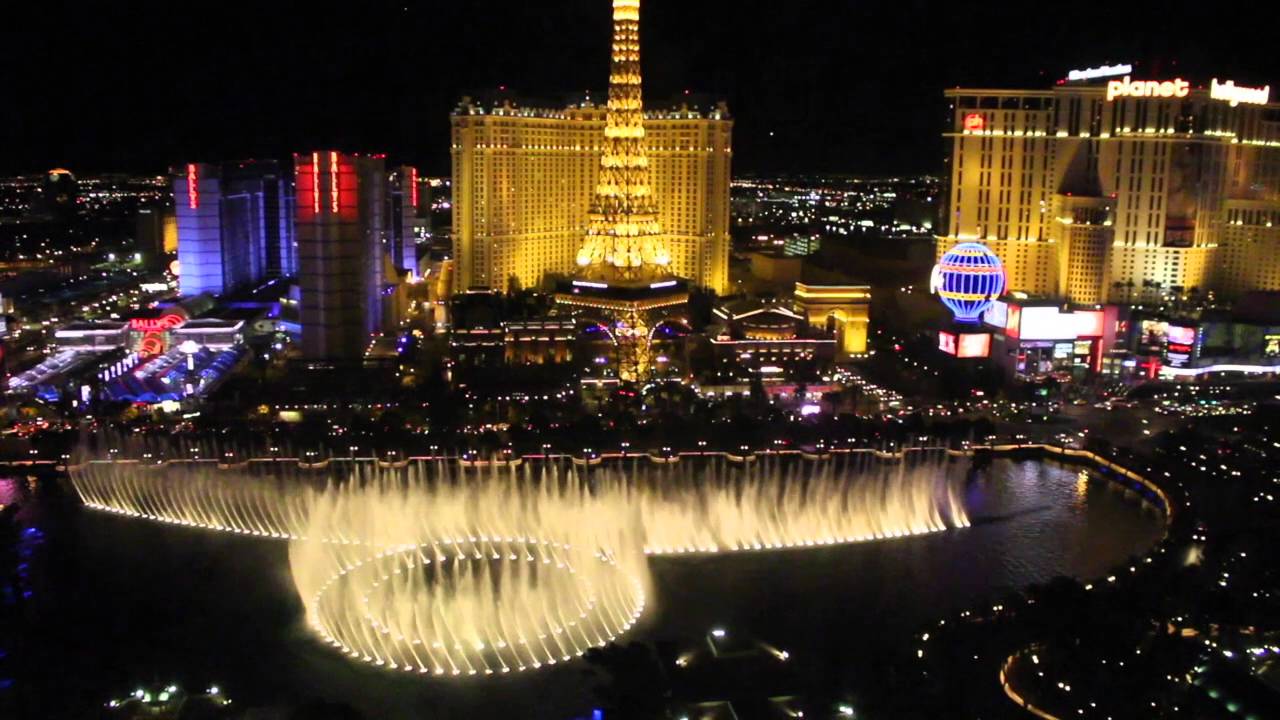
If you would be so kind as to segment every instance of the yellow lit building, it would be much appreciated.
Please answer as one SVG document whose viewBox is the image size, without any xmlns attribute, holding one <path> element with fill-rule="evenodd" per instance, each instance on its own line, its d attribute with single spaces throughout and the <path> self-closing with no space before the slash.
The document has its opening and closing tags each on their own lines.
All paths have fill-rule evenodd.
<svg viewBox="0 0 1280 720">
<path fill-rule="evenodd" d="M 588 215 L 599 177 L 606 115 L 605 103 L 586 102 L 562 109 L 520 107 L 509 102 L 491 107 L 465 97 L 452 114 L 453 249 L 456 262 L 454 291 L 477 287 L 504 290 L 540 287 L 548 274 L 571 275 L 578 269 L 576 259 L 588 227 Z M 723 294 L 728 292 L 729 196 L 732 121 L 724 104 L 704 109 L 645 110 L 644 125 L 651 183 L 663 239 L 671 257 L 668 272 Z"/>
<path fill-rule="evenodd" d="M 835 334 L 837 342 L 837 359 L 860 356 L 867 352 L 867 343 L 871 297 L 871 288 L 867 285 L 820 285 L 797 282 L 795 286 L 794 305 L 796 312 L 805 317 L 811 326 L 825 329 Z"/>
<path fill-rule="evenodd" d="M 162 251 L 167 254 L 176 255 L 178 247 L 178 235 L 176 215 L 169 213 L 164 216 L 162 234 Z"/>
<path fill-rule="evenodd" d="M 1200 88 L 1178 78 L 1137 78 L 1103 78 L 1091 83 L 1064 82 L 1049 90 L 947 89 L 949 126 L 944 135 L 950 143 L 948 212 L 937 245 L 938 258 L 959 241 L 979 241 L 989 246 L 1005 263 L 1010 289 L 1086 303 L 1136 303 L 1199 292 L 1232 297 L 1251 290 L 1280 290 L 1280 103 L 1258 104 L 1260 92 L 1233 100 L 1212 85 Z"/>
</svg>

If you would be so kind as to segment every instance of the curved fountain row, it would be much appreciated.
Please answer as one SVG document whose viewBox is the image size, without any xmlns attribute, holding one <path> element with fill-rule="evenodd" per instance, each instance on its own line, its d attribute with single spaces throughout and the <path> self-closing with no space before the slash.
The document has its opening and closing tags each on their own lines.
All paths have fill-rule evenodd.
<svg viewBox="0 0 1280 720">
<path fill-rule="evenodd" d="M 71 482 L 86 506 L 134 517 L 234 533 L 289 540 L 291 576 L 305 606 L 308 623 L 320 637 L 353 658 L 393 670 L 439 675 L 472 675 L 514 672 L 561 663 L 616 638 L 640 618 L 651 583 L 646 555 L 749 551 L 830 545 L 935 532 L 969 524 L 955 486 L 941 466 L 946 456 L 939 452 L 924 461 L 889 464 L 849 456 L 815 463 L 770 460 L 737 466 L 713 458 L 700 464 L 607 463 L 590 467 L 553 462 L 479 466 L 453 461 L 412 462 L 399 469 L 357 462 L 345 478 L 276 465 L 221 471 L 207 463 L 85 462 L 70 469 Z"/>
</svg>

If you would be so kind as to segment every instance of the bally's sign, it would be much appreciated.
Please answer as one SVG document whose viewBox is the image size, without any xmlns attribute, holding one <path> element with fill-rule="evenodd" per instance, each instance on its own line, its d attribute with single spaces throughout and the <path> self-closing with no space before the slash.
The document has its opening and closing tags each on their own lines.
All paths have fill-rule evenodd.
<svg viewBox="0 0 1280 720">
<path fill-rule="evenodd" d="M 1230 106 L 1234 107 L 1241 103 L 1264 105 L 1269 102 L 1270 87 L 1254 88 L 1243 86 L 1238 86 L 1231 80 L 1220 83 L 1215 77 L 1210 84 L 1210 98 L 1228 102 Z"/>
</svg>

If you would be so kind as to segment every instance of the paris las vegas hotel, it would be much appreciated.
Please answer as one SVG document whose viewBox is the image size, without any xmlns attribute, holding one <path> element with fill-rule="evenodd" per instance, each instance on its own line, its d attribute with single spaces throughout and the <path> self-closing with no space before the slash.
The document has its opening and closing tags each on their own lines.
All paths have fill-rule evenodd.
<svg viewBox="0 0 1280 720">
<path fill-rule="evenodd" d="M 938 257 L 957 242 L 975 240 L 987 244 L 1006 264 L 1009 289 L 1079 303 L 1140 303 L 1195 289 L 1227 300 L 1253 290 L 1280 290 L 1280 104 L 1268 102 L 1269 89 L 1215 79 L 1202 85 L 1175 77 L 1149 77 L 1130 66 L 1105 67 L 1072 72 L 1072 78 L 1046 90 L 947 89 L 950 187 L 945 233 L 937 238 Z"/>
<path fill-rule="evenodd" d="M 605 104 L 588 99 L 563 107 L 532 107 L 507 99 L 484 101 L 464 97 L 452 114 L 453 251 L 456 292 L 481 287 L 501 291 L 540 287 L 549 275 L 566 275 L 578 270 L 575 260 L 586 231 L 588 213 L 600 171 L 606 116 Z M 671 273 L 724 295 L 729 287 L 729 194 L 732 119 L 723 103 L 697 107 L 683 103 L 665 110 L 645 110 L 644 127 L 652 188 L 666 245 L 671 254 Z"/>
</svg>

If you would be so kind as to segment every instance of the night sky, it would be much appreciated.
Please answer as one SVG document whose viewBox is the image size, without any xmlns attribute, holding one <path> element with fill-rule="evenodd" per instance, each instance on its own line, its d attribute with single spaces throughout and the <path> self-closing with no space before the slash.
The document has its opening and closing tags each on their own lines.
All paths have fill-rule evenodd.
<svg viewBox="0 0 1280 720">
<path fill-rule="evenodd" d="M 374 0 L 299 2 L 7 2 L 0 12 L 0 174 L 23 173 L 64 165 L 80 172 L 119 171 L 157 172 L 178 161 L 274 157 L 313 147 L 388 153 L 392 160 L 416 163 L 431 175 L 448 173 L 448 112 L 462 94 L 504 85 L 526 96 L 553 98 L 606 85 L 610 13 L 609 0 L 463 0 L 391 3 Z M 941 167 L 942 88 L 949 86 L 1046 87 L 1071 68 L 1136 60 L 1141 77 L 1181 76 L 1203 83 L 1213 76 L 1248 84 L 1280 83 L 1280 62 L 1273 22 L 1222 12 L 1205 3 L 881 2 L 848 0 L 644 0 L 642 30 L 646 99 L 654 104 L 688 90 L 726 98 L 735 117 L 735 172 L 816 171 L 858 174 L 935 171 Z"/>
</svg>

